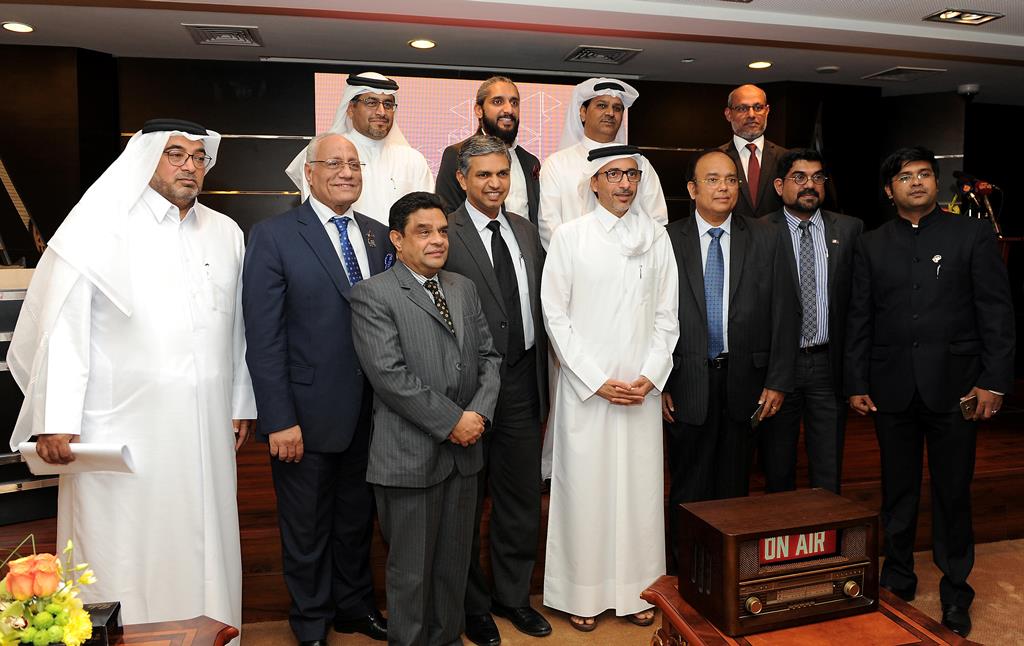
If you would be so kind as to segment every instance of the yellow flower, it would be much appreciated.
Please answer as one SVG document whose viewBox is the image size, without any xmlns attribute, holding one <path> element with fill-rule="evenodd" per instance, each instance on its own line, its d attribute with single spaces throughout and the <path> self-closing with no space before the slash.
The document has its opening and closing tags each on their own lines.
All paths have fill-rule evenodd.
<svg viewBox="0 0 1024 646">
<path fill-rule="evenodd" d="M 68 623 L 64 628 L 64 633 L 63 640 L 66 646 L 79 646 L 91 637 L 92 631 L 92 624 L 89 615 L 83 609 L 79 608 L 70 610 Z"/>
<path fill-rule="evenodd" d="M 78 583 L 82 585 L 90 585 L 96 582 L 96 578 L 93 571 L 91 569 L 86 571 L 78 578 Z"/>
</svg>

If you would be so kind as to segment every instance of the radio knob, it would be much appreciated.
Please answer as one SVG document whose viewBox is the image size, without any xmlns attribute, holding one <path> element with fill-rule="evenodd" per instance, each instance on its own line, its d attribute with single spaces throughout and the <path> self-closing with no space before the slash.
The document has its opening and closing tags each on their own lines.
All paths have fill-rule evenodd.
<svg viewBox="0 0 1024 646">
<path fill-rule="evenodd" d="M 852 580 L 848 580 L 843 587 L 843 591 L 846 596 L 851 597 L 856 597 L 860 596 L 861 592 L 860 586 L 856 581 Z"/>
<path fill-rule="evenodd" d="M 763 609 L 763 605 L 760 599 L 756 596 L 752 596 L 747 598 L 744 605 L 747 611 L 751 613 L 756 615 L 761 613 Z"/>
</svg>

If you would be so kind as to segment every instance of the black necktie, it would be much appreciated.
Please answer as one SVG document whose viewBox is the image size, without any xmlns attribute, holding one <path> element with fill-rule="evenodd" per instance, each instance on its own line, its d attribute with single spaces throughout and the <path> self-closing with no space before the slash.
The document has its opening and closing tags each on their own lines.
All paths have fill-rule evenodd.
<svg viewBox="0 0 1024 646">
<path fill-rule="evenodd" d="M 508 320 L 508 340 L 506 352 L 506 359 L 507 365 L 513 365 L 521 359 L 525 351 L 525 342 L 518 283 L 514 265 L 508 248 L 500 232 L 500 222 L 493 220 L 487 224 L 487 228 L 492 232 L 490 245 L 493 267 L 502 295 Z"/>
</svg>

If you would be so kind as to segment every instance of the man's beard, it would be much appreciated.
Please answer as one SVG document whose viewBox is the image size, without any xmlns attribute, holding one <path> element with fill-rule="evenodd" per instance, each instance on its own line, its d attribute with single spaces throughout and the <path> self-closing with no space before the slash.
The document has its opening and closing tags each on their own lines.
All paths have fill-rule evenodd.
<svg viewBox="0 0 1024 646">
<path fill-rule="evenodd" d="M 801 202 L 801 198 L 810 196 L 810 194 L 798 194 L 792 203 L 786 203 L 785 206 L 791 211 L 807 214 L 813 214 L 821 207 L 822 200 L 815 191 L 813 196 L 816 200 L 813 207 L 809 208 L 805 207 Z"/>
<path fill-rule="evenodd" d="M 489 119 L 486 115 L 482 115 L 481 120 L 483 129 L 486 134 L 498 137 L 501 140 L 508 146 L 512 146 L 515 142 L 518 134 L 519 124 L 519 118 L 513 117 L 514 124 L 511 130 L 505 130 L 499 127 L 496 120 Z"/>
</svg>

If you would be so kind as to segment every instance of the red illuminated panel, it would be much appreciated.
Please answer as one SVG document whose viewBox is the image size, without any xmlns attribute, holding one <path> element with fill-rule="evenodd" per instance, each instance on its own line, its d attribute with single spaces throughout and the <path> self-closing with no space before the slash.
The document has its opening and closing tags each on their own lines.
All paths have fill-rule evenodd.
<svg viewBox="0 0 1024 646">
<path fill-rule="evenodd" d="M 835 555 L 837 551 L 837 529 L 823 531 L 759 538 L 759 561 L 762 566 L 812 558 Z"/>
</svg>

